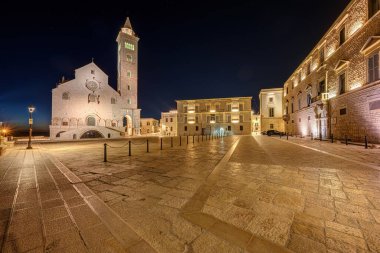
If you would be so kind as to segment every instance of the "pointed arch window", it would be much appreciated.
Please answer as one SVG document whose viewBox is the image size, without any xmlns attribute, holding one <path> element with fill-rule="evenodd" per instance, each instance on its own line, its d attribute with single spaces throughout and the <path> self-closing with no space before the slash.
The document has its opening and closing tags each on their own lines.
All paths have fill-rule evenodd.
<svg viewBox="0 0 380 253">
<path fill-rule="evenodd" d="M 62 95 L 62 100 L 70 100 L 70 96 L 69 92 L 64 92 Z"/>
</svg>

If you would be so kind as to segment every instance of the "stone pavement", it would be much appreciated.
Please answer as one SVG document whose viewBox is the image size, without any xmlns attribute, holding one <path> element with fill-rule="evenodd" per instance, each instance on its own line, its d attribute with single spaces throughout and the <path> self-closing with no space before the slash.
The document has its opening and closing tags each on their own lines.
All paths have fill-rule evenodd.
<svg viewBox="0 0 380 253">
<path fill-rule="evenodd" d="M 153 250 L 164 253 L 177 252 L 183 253 L 213 252 L 380 252 L 380 171 L 367 166 L 363 160 L 358 163 L 265 136 L 243 136 L 186 145 L 160 151 L 155 146 L 150 154 L 144 153 L 144 145 L 137 149 L 133 156 L 129 157 L 125 148 L 109 149 L 109 163 L 102 163 L 102 143 L 40 145 L 40 156 L 47 164 L 51 163 L 63 173 L 77 183 L 70 183 L 94 213 L 101 215 L 107 207 L 101 207 L 101 201 L 94 199 L 101 198 L 118 218 L 122 219 L 119 229 L 103 218 L 99 218 L 105 225 L 97 231 L 109 230 L 114 245 L 120 245 L 123 238 L 116 238 L 122 227 L 130 228 L 139 240 L 140 252 L 149 252 Z M 21 151 L 15 150 L 4 158 L 0 158 L 0 166 L 27 166 L 19 162 Z M 91 249 L 79 226 L 77 230 L 86 248 Z M 364 150 L 362 154 L 375 161 L 370 152 Z M 88 198 L 83 192 L 97 193 Z M 5 242 L 11 241 L 9 236 L 5 236 Z M 111 249 L 108 243 L 103 249 Z M 114 146 L 122 145 L 117 143 L 109 143 Z M 70 176 L 70 170 L 76 174 Z M 9 174 L 9 179 L 16 176 Z"/>
</svg>

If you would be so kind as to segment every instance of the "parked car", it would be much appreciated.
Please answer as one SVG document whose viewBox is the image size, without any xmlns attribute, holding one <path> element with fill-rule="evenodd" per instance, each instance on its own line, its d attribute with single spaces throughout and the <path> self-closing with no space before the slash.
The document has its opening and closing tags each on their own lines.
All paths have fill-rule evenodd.
<svg viewBox="0 0 380 253">
<path fill-rule="evenodd" d="M 286 135 L 284 134 L 286 133 L 275 130 L 268 130 L 266 133 L 266 135 L 270 136 L 275 135 L 280 135 L 278 136 L 282 135 Z"/>
</svg>

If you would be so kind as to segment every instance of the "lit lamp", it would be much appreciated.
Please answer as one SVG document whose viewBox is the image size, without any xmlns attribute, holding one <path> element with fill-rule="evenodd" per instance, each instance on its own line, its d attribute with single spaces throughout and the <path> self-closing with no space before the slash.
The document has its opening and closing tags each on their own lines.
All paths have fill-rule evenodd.
<svg viewBox="0 0 380 253">
<path fill-rule="evenodd" d="M 32 149 L 31 142 L 32 133 L 32 129 L 33 121 L 32 114 L 35 110 L 35 107 L 32 105 L 31 104 L 28 108 L 29 112 L 29 139 L 27 149 Z"/>
</svg>

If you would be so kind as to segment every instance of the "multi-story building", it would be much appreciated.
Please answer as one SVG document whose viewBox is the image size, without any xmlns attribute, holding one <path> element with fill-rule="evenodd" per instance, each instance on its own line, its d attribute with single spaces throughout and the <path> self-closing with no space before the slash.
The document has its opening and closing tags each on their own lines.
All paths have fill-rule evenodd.
<svg viewBox="0 0 380 253">
<path fill-rule="evenodd" d="M 208 99 L 186 100 L 177 100 L 178 122 L 178 135 L 184 135 L 218 134 L 251 134 L 251 116 L 252 114 L 251 109 L 252 97 L 236 97 L 234 98 L 222 98 Z"/>
<path fill-rule="evenodd" d="M 168 112 L 162 112 L 161 115 L 160 125 L 161 131 L 161 135 L 164 136 L 177 136 L 178 120 L 178 114 L 176 110 L 172 110 Z"/>
<path fill-rule="evenodd" d="M 257 135 L 259 135 L 261 132 L 261 123 L 260 125 L 261 118 L 259 114 L 254 114 L 256 113 L 252 112 L 252 134 Z"/>
<path fill-rule="evenodd" d="M 140 121 L 141 134 L 151 134 L 158 133 L 159 131 L 159 121 L 153 118 L 141 118 Z"/>
<path fill-rule="evenodd" d="M 272 89 L 262 89 L 259 94 L 260 104 L 260 117 L 261 131 L 275 130 L 283 132 L 284 130 L 284 125 L 282 108 L 283 104 L 283 88 L 274 88 Z"/>
<path fill-rule="evenodd" d="M 347 136 L 353 140 L 362 141 L 366 135 L 371 142 L 380 142 L 380 82 L 379 75 L 380 27 L 380 0 L 352 0 L 334 23 L 309 54 L 284 84 L 284 117 L 287 132 L 300 135 L 327 138 L 333 135 L 337 138 L 343 138 Z"/>
</svg>

